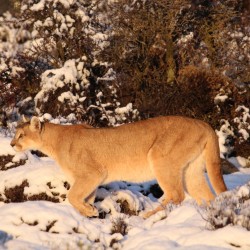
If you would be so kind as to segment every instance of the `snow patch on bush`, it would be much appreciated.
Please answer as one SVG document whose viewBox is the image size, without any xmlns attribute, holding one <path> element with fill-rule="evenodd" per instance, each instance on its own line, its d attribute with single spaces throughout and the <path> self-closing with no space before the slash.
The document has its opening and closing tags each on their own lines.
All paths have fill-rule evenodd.
<svg viewBox="0 0 250 250">
<path fill-rule="evenodd" d="M 207 207 L 205 218 L 208 223 L 209 229 L 216 229 L 224 227 L 228 225 L 237 225 L 246 228 L 249 232 L 250 228 L 250 181 L 249 183 L 234 190 L 223 193 L 217 197 L 211 204 L 211 205 Z"/>
</svg>

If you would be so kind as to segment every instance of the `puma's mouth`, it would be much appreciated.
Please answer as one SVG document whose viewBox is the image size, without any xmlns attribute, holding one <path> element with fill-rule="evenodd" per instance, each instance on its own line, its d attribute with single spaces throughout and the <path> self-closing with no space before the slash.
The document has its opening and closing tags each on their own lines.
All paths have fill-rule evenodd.
<svg viewBox="0 0 250 250">
<path fill-rule="evenodd" d="M 21 146 L 17 145 L 13 145 L 15 146 L 12 146 L 15 151 L 18 152 L 23 151 Z"/>
</svg>

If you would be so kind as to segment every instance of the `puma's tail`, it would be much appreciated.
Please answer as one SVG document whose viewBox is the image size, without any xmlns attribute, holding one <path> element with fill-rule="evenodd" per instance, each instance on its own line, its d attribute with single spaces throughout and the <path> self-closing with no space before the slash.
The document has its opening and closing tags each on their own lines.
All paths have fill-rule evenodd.
<svg viewBox="0 0 250 250">
<path fill-rule="evenodd" d="M 204 153 L 206 165 L 206 167 L 209 179 L 212 186 L 217 195 L 227 190 L 227 188 L 224 181 L 221 170 L 220 153 L 219 148 L 218 139 L 214 131 L 211 131 L 208 138 L 209 138 L 205 147 Z"/>
</svg>

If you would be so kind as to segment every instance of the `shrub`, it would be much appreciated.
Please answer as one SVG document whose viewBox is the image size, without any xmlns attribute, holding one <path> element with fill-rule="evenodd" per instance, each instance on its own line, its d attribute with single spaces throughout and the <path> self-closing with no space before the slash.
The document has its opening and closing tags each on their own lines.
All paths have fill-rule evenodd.
<svg viewBox="0 0 250 250">
<path fill-rule="evenodd" d="M 2 121 L 2 125 L 7 125 L 5 121 L 9 119 L 10 114 L 15 107 L 18 102 L 27 95 L 22 85 L 21 86 L 20 76 L 24 70 L 20 64 L 17 55 L 18 51 L 28 39 L 28 33 L 23 29 L 21 24 L 17 18 L 13 17 L 10 13 L 6 13 L 2 16 L 0 16 L 0 55 L 1 53 L 0 62 L 0 87 L 1 91 L 0 96 L 0 113 L 3 114 Z"/>
<path fill-rule="evenodd" d="M 179 75 L 177 79 L 177 83 L 180 89 L 178 97 L 183 99 L 178 101 L 182 104 L 181 111 L 184 115 L 184 112 L 190 116 L 197 117 L 210 123 L 215 128 L 220 127 L 220 119 L 227 119 L 232 117 L 232 112 L 236 102 L 236 96 L 237 92 L 235 86 L 229 82 L 227 78 L 217 72 L 213 70 L 199 68 L 192 66 L 188 66 L 179 71 Z"/>
<path fill-rule="evenodd" d="M 130 203 L 129 205 L 128 201 L 124 200 L 117 200 L 117 202 L 120 206 L 120 212 L 125 214 L 128 215 L 137 215 L 138 213 L 138 212 L 132 209 L 131 208 Z"/>
<path fill-rule="evenodd" d="M 117 123 L 122 123 L 127 120 L 137 119 L 138 115 L 136 110 L 133 110 L 132 105 L 127 103 L 122 107 L 117 99 L 115 82 L 114 81 L 115 75 L 107 63 L 96 60 L 96 54 L 104 48 L 106 36 L 99 19 L 99 11 L 94 12 L 96 5 L 95 1 L 84 2 L 74 1 L 70 2 L 60 1 L 53 2 L 49 1 L 38 1 L 26 0 L 22 2 L 20 15 L 16 22 L 22 21 L 26 36 L 23 46 L 19 46 L 15 54 L 11 56 L 11 61 L 8 67 L 1 73 L 0 78 L 8 77 L 3 84 L 5 88 L 11 88 L 13 93 L 9 93 L 5 96 L 0 97 L 5 103 L 11 103 L 18 108 L 18 113 L 23 113 L 43 115 L 45 113 L 50 113 L 55 117 L 61 116 L 66 117 L 74 112 L 75 121 L 87 121 L 97 126 L 113 125 Z M 9 72 L 12 68 L 13 63 L 21 71 L 12 76 Z"/>
<path fill-rule="evenodd" d="M 101 54 L 107 61 L 111 61 L 117 76 L 117 82 L 120 86 L 119 97 L 126 102 L 132 102 L 139 111 L 142 117 L 148 117 L 169 114 L 178 114 L 201 118 L 207 121 L 212 120 L 213 126 L 218 125 L 218 115 L 213 119 L 208 116 L 213 113 L 222 114 L 223 119 L 227 116 L 233 115 L 234 110 L 237 106 L 233 96 L 238 92 L 235 87 L 239 81 L 245 86 L 242 87 L 247 91 L 247 85 L 242 83 L 248 82 L 247 53 L 249 49 L 247 32 L 247 25 L 242 25 L 242 7 L 238 6 L 238 1 L 217 1 L 217 3 L 209 1 L 190 1 L 186 0 L 172 1 L 161 0 L 156 2 L 138 0 L 136 1 L 120 1 L 113 3 L 108 11 L 109 15 L 108 24 L 112 23 L 112 28 L 109 37 L 109 45 Z M 231 96 L 223 104 L 219 103 L 217 108 L 213 101 L 217 94 L 224 95 L 223 91 Z M 244 101 L 238 101 L 237 104 L 246 102 L 245 94 Z M 242 58 L 238 61 L 240 54 Z M 228 35 L 233 36 L 229 39 Z M 223 70 L 226 76 L 222 74 Z"/>
<path fill-rule="evenodd" d="M 128 224 L 126 222 L 124 218 L 119 217 L 115 219 L 112 222 L 111 234 L 119 233 L 124 236 L 125 235 L 128 233 Z"/>
<path fill-rule="evenodd" d="M 249 183 L 235 190 L 224 193 L 217 197 L 214 202 L 212 202 L 210 206 L 207 207 L 206 212 L 204 219 L 208 222 L 208 228 L 213 230 L 217 229 L 222 228 L 228 225 L 238 225 L 246 228 L 249 232 L 250 228 L 250 215 L 249 211 L 250 205 L 250 183 Z"/>
</svg>

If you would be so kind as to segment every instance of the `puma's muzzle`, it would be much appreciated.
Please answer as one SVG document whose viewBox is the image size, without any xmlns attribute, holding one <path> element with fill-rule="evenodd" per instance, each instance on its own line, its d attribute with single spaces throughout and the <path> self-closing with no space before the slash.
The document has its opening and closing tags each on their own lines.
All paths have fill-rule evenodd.
<svg viewBox="0 0 250 250">
<path fill-rule="evenodd" d="M 16 144 L 15 140 L 12 140 L 10 144 L 13 148 Z"/>
</svg>

